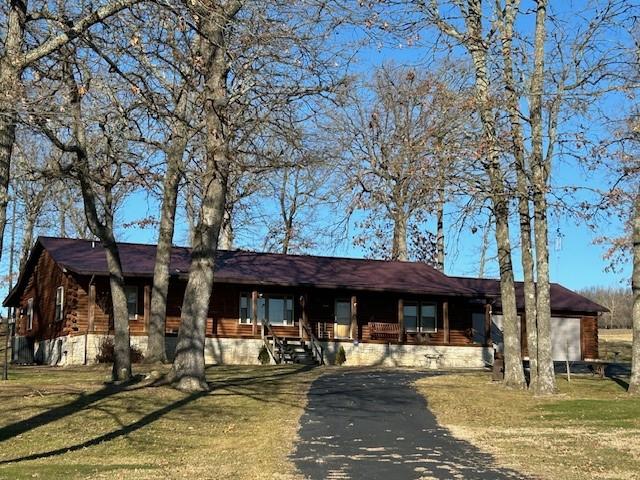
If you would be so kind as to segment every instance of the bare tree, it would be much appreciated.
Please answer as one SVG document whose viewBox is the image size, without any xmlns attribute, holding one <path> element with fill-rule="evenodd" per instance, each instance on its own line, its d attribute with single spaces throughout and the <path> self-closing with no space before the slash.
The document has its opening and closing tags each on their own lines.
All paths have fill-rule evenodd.
<svg viewBox="0 0 640 480">
<path fill-rule="evenodd" d="M 416 69 L 401 68 L 387 63 L 377 71 L 370 83 L 364 85 L 360 94 L 346 94 L 342 102 L 344 106 L 338 114 L 329 114 L 333 136 L 342 150 L 344 176 L 347 185 L 355 194 L 351 209 L 364 211 L 367 215 L 359 225 L 364 234 L 355 241 L 370 249 L 374 255 L 399 260 L 408 260 L 413 242 L 415 257 L 430 258 L 437 245 L 439 252 L 437 257 L 442 269 L 444 262 L 444 242 L 443 213 L 447 188 L 453 194 L 456 174 L 456 161 L 465 154 L 463 127 L 469 118 L 468 97 L 464 89 L 464 75 L 447 74 L 446 65 L 433 72 L 424 73 Z M 438 212 L 437 241 L 421 228 L 429 214 Z M 391 242 L 387 241 L 386 221 L 391 224 Z M 369 241 L 369 237 L 377 238 L 381 242 Z"/>
<path fill-rule="evenodd" d="M 492 201 L 495 224 L 495 237 L 498 250 L 498 261 L 500 269 L 501 298 L 504 322 L 505 385 L 516 388 L 522 388 L 526 386 L 522 362 L 519 321 L 517 315 L 509 223 L 509 197 L 505 182 L 505 173 L 501 161 L 501 155 L 489 74 L 489 50 L 494 32 L 485 28 L 485 19 L 482 0 L 469 0 L 465 2 L 457 2 L 451 6 L 460 22 L 460 26 L 453 23 L 442 15 L 438 1 L 416 1 L 419 12 L 449 40 L 459 43 L 470 56 L 474 66 L 476 107 L 483 127 L 484 144 L 482 152 L 482 162 L 490 182 L 490 197 Z"/>
<path fill-rule="evenodd" d="M 15 141 L 16 129 L 20 108 L 24 103 L 22 80 L 24 72 L 33 64 L 84 33 L 92 27 L 134 4 L 141 0 L 118 0 L 106 1 L 88 10 L 82 8 L 81 15 L 71 19 L 65 11 L 55 12 L 48 8 L 43 9 L 41 4 L 30 12 L 28 0 L 6 2 L 0 9 L 2 50 L 0 48 L 0 257 L 2 253 L 2 244 L 6 222 L 6 212 L 11 169 L 10 164 Z M 27 44 L 28 33 L 31 39 Z"/>
<path fill-rule="evenodd" d="M 129 135 L 128 106 L 121 85 L 112 78 L 106 78 L 93 61 L 82 62 L 76 48 L 64 48 L 57 63 L 58 67 L 49 73 L 55 83 L 56 79 L 64 91 L 63 110 L 69 114 L 54 120 L 47 118 L 39 122 L 39 129 L 65 155 L 61 158 L 58 169 L 65 176 L 77 182 L 81 191 L 87 223 L 92 234 L 100 240 L 105 251 L 109 275 L 115 338 L 113 373 L 114 380 L 128 380 L 131 375 L 129 332 L 129 319 L 123 270 L 114 232 L 116 208 L 119 199 L 128 187 L 128 166 L 133 153 L 129 147 Z"/>
</svg>

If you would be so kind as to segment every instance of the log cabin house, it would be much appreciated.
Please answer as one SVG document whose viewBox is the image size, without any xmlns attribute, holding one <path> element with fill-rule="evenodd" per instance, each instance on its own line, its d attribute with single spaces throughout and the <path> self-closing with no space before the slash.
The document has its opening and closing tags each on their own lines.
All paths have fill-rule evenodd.
<svg viewBox="0 0 640 480">
<path fill-rule="evenodd" d="M 437 367 L 483 367 L 493 361 L 494 348 L 501 348 L 501 310 L 498 280 L 450 277 L 423 263 L 403 262 L 236 251 L 218 251 L 215 272 L 215 283 L 206 326 L 205 360 L 209 363 L 257 363 L 258 353 L 266 345 L 274 362 L 291 361 L 332 362 L 341 345 L 346 352 L 347 365 L 379 365 Z M 99 242 L 64 238 L 39 237 L 16 284 L 3 303 L 14 310 L 16 319 L 15 362 L 57 364 L 93 364 L 101 342 L 113 332 L 113 322 L 105 253 Z M 551 288 L 553 354 L 556 360 L 582 360 L 598 356 L 597 318 L 605 308 L 555 283 Z M 153 245 L 120 243 L 129 312 L 131 342 L 145 352 L 148 327 L 155 249 Z M 174 246 L 170 266 L 171 278 L 167 304 L 166 330 L 168 355 L 172 353 L 179 327 L 181 306 L 190 264 L 190 249 Z M 523 320 L 522 285 L 518 283 L 518 309 Z"/>
</svg>

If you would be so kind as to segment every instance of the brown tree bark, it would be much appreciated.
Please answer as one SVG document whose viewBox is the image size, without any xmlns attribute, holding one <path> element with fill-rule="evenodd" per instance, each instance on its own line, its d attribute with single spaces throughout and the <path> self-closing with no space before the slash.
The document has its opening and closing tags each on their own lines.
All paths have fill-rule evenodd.
<svg viewBox="0 0 640 480">
<path fill-rule="evenodd" d="M 628 389 L 628 393 L 634 395 L 640 395 L 640 192 L 635 192 L 634 206 L 632 220 L 633 267 L 632 274 L 632 285 L 633 299 L 632 322 L 633 335 L 632 354 L 632 370 Z"/>
<path fill-rule="evenodd" d="M 233 210 L 231 205 L 227 205 L 223 219 L 223 223 L 221 228 L 220 239 L 220 243 L 219 248 L 225 250 L 229 250 L 233 249 L 234 241 L 234 231 L 232 221 L 232 214 Z"/>
<path fill-rule="evenodd" d="M 445 176 L 444 172 L 441 172 L 439 180 L 436 213 L 436 267 L 439 271 L 444 272 L 445 266 L 445 244 L 444 221 L 445 195 L 446 191 L 445 180 Z"/>
<path fill-rule="evenodd" d="M 407 219 L 403 211 L 396 214 L 394 221 L 394 225 L 391 256 L 391 260 L 400 261 L 408 261 L 407 232 Z"/>
<path fill-rule="evenodd" d="M 183 157 L 187 142 L 185 128 L 178 119 L 173 132 L 171 146 L 167 151 L 167 167 L 163 184 L 163 198 L 161 208 L 161 215 L 155 261 L 151 299 L 148 338 L 148 347 L 145 359 L 147 363 L 167 363 L 165 339 L 165 334 L 167 299 L 170 279 L 170 265 L 175 223 L 179 185 L 182 177 L 182 167 Z"/>
<path fill-rule="evenodd" d="M 4 234 L 7 220 L 7 207 L 9 199 L 9 186 L 11 166 L 11 158 L 15 141 L 15 137 L 17 118 L 16 106 L 19 102 L 21 94 L 20 83 L 23 68 L 20 64 L 20 56 L 22 51 L 27 10 L 27 1 L 21 2 L 14 1 L 10 3 L 7 21 L 7 26 L 4 50 L 4 55 L 0 57 L 0 259 L 2 255 Z"/>
<path fill-rule="evenodd" d="M 500 163 L 500 154 L 496 134 L 495 119 L 492 112 L 487 69 L 487 46 L 484 41 L 482 33 L 482 0 L 469 0 L 466 19 L 468 37 L 465 43 L 474 64 L 476 80 L 474 85 L 478 111 L 482 123 L 486 147 L 486 158 L 485 169 L 489 177 L 494 218 L 496 223 L 495 232 L 500 272 L 500 282 L 503 323 L 505 370 L 504 384 L 513 388 L 522 388 L 526 386 L 522 362 L 520 328 L 517 312 L 509 230 L 509 211 L 507 194 L 505 190 L 503 175 Z"/>
<path fill-rule="evenodd" d="M 534 230 L 537 280 L 536 299 L 538 358 L 538 376 L 535 390 L 535 394 L 551 394 L 556 392 L 555 373 L 552 355 L 551 336 L 551 318 L 550 295 L 547 199 L 549 168 L 548 161 L 551 160 L 543 154 L 543 121 L 542 108 L 544 85 L 544 47 L 546 36 L 546 14 L 547 0 L 537 0 L 535 36 L 534 45 L 534 67 L 531 80 L 530 115 L 532 142 L 532 157 L 531 162 L 534 212 Z"/>
<path fill-rule="evenodd" d="M 521 246 L 521 259 L 524 281 L 524 295 L 525 317 L 527 337 L 527 346 L 530 368 L 530 380 L 529 387 L 535 392 L 538 378 L 538 333 L 536 305 L 536 288 L 534 274 L 535 268 L 533 254 L 531 224 L 531 217 L 529 205 L 529 195 L 524 142 L 516 83 L 514 77 L 512 44 L 514 33 L 514 24 L 520 0 L 506 0 L 504 11 L 500 20 L 502 46 L 503 72 L 505 87 L 507 112 L 509 117 L 516 174 L 516 187 L 517 191 Z"/>
<path fill-rule="evenodd" d="M 88 154 L 88 143 L 85 132 L 85 125 L 82 113 L 82 98 L 72 73 L 72 54 L 69 54 L 62 71 L 68 90 L 71 119 L 72 143 L 65 143 L 52 132 L 45 128 L 44 132 L 59 149 L 74 155 L 76 160 L 67 173 L 77 180 L 80 186 L 87 224 L 92 234 L 100 240 L 105 251 L 108 268 L 114 325 L 114 358 L 112 377 L 114 381 L 125 381 L 131 378 L 130 341 L 129 334 L 129 319 L 126 296 L 124 290 L 125 282 L 118 249 L 113 230 L 113 188 L 119 180 L 119 175 L 107 179 L 102 174 L 96 179 L 92 174 Z M 104 189 L 103 208 L 103 219 L 99 215 L 97 205 L 97 195 L 93 183 L 98 180 Z"/>
<path fill-rule="evenodd" d="M 221 224 L 223 220 L 230 167 L 229 146 L 225 130 L 228 96 L 227 85 L 228 67 L 226 61 L 226 30 L 242 6 L 241 2 L 232 1 L 224 5 L 212 2 L 204 8 L 201 2 L 191 1 L 189 5 L 196 17 L 199 31 L 203 38 L 201 50 L 204 63 L 203 72 L 205 77 L 204 94 L 205 102 L 204 107 L 206 131 L 206 163 L 202 178 L 205 186 L 198 223 L 195 228 L 190 270 L 183 303 L 175 357 L 169 378 L 177 389 L 190 392 L 207 390 L 204 351 L 206 323 L 213 289 L 214 265 Z"/>
</svg>

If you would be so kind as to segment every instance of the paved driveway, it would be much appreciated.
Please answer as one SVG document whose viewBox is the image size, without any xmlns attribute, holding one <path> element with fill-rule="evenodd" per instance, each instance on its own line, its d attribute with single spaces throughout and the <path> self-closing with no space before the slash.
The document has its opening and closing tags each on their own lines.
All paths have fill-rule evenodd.
<svg viewBox="0 0 640 480">
<path fill-rule="evenodd" d="M 480 451 L 469 443 L 453 438 L 445 428 L 440 427 L 426 405 L 424 398 L 415 391 L 411 384 L 425 374 L 402 371 L 381 370 L 377 371 L 344 370 L 322 376 L 314 382 L 310 391 L 308 407 L 301 420 L 300 439 L 293 459 L 302 475 L 312 479 L 477 479 L 498 480 L 524 478 L 515 472 L 495 467 L 491 456 Z"/>
</svg>

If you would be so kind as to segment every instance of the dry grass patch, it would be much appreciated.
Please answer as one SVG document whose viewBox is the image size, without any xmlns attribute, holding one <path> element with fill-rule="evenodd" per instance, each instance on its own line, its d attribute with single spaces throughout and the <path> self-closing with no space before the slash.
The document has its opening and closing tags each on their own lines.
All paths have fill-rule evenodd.
<svg viewBox="0 0 640 480">
<path fill-rule="evenodd" d="M 622 362 L 631 362 L 632 333 L 632 329 L 599 329 L 598 333 L 599 347 L 599 354 L 600 358 L 605 359 L 612 360 L 616 357 L 615 353 L 618 352 L 617 359 Z"/>
<path fill-rule="evenodd" d="M 425 395 L 429 405 L 441 424 L 450 429 L 455 436 L 468 440 L 480 448 L 493 454 L 499 464 L 544 479 L 638 479 L 640 470 L 640 400 L 630 398 L 619 384 L 610 379 L 602 380 L 589 377 L 573 377 L 571 383 L 558 376 L 559 395 L 549 398 L 535 398 L 525 392 L 508 390 L 490 381 L 489 374 L 475 373 L 432 377 L 420 380 L 417 385 L 419 391 Z"/>
<path fill-rule="evenodd" d="M 13 369 L 10 383 L 0 384 L 0 401 L 3 407 L 0 419 L 0 479 L 41 478 L 106 478 L 110 479 L 131 478 L 141 479 L 162 478 L 216 479 L 293 478 L 296 470 L 286 457 L 292 450 L 299 419 L 305 407 L 309 385 L 323 370 L 291 366 L 237 367 L 217 366 L 208 368 L 208 379 L 214 387 L 210 394 L 187 395 L 166 387 L 142 387 L 138 383 L 124 389 L 104 386 L 110 370 L 106 367 L 48 368 L 29 367 Z"/>
</svg>

